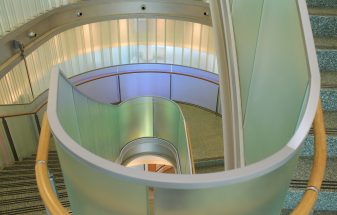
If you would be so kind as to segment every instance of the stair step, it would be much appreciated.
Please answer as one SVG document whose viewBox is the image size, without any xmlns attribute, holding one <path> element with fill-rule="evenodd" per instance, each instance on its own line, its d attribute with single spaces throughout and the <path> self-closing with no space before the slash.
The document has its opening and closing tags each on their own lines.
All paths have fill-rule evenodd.
<svg viewBox="0 0 337 215">
<path fill-rule="evenodd" d="M 316 48 L 319 49 L 325 49 L 336 50 L 337 48 L 337 38 L 333 37 L 315 37 L 314 39 Z"/>
<path fill-rule="evenodd" d="M 7 180 L 7 178 L 28 178 L 35 177 L 35 171 L 24 172 L 24 174 L 21 173 L 21 171 L 17 172 L 13 171 L 15 172 L 10 172 L 14 174 L 0 174 L 0 183 L 3 180 Z M 57 169 L 56 171 L 55 169 L 49 172 L 53 173 L 51 174 L 62 175 L 62 173 L 61 169 Z"/>
<path fill-rule="evenodd" d="M 309 14 L 312 16 L 337 16 L 337 8 L 333 8 L 319 7 L 311 7 L 313 8 L 308 8 Z"/>
<path fill-rule="evenodd" d="M 35 174 L 35 170 L 33 169 L 25 170 L 19 169 L 21 170 L 1 170 L 0 172 L 0 176 L 3 177 L 11 175 L 24 175 Z M 61 169 L 59 168 L 49 168 L 50 172 L 54 173 L 61 172 Z"/>
<path fill-rule="evenodd" d="M 329 7 L 333 8 L 337 8 L 337 0 L 307 0 L 307 3 L 308 7 L 325 7 L 325 8 Z"/>
<path fill-rule="evenodd" d="M 327 134 L 328 134 L 327 139 L 327 153 L 329 157 L 337 157 L 337 134 L 334 129 L 334 132 L 328 131 Z M 313 156 L 314 152 L 314 139 L 313 135 L 308 135 L 304 142 L 304 145 L 301 151 L 300 157 L 301 156 Z"/>
<path fill-rule="evenodd" d="M 4 169 L 0 171 L 0 176 L 3 173 L 17 171 L 21 171 L 25 170 L 30 171 L 28 170 L 33 171 L 35 171 L 35 164 L 30 164 L 24 165 L 25 164 L 17 166 L 16 165 L 8 167 L 7 167 Z M 48 164 L 48 168 L 51 169 L 60 169 L 60 165 L 58 164 Z"/>
<path fill-rule="evenodd" d="M 337 24 L 337 16 L 325 15 L 311 15 L 310 18 L 311 25 L 314 37 L 336 37 L 337 35 L 337 29 L 335 28 Z"/>
<path fill-rule="evenodd" d="M 321 87 L 324 88 L 333 88 L 337 89 L 337 72 L 333 71 L 335 72 L 321 72 Z"/>
<path fill-rule="evenodd" d="M 333 211 L 314 211 L 312 215 L 336 215 L 337 213 Z M 285 209 L 283 209 L 280 215 L 291 215 L 291 214 L 293 210 Z"/>
<path fill-rule="evenodd" d="M 45 207 L 42 201 L 30 201 L 32 202 L 24 203 L 18 203 L 15 205 L 6 205 L 2 206 L 0 210 L 0 214 L 7 214 L 14 215 L 21 214 L 25 214 L 34 212 L 35 215 L 37 211 L 38 212 L 43 212 L 45 211 Z M 61 202 L 64 207 L 68 208 L 70 205 L 69 200 L 68 202 L 66 198 L 64 199 L 60 199 Z"/>
<path fill-rule="evenodd" d="M 37 186 L 35 185 L 31 185 L 33 186 L 21 187 L 15 187 L 11 189 L 0 189 L 0 196 L 5 196 L 18 195 L 32 193 L 37 193 L 39 192 Z M 56 187 L 58 191 L 60 191 L 66 189 L 64 184 L 56 184 Z"/>
<path fill-rule="evenodd" d="M 34 186 L 36 185 L 36 181 L 35 179 L 31 179 L 29 180 L 17 181 L 13 181 L 5 183 L 1 183 L 0 185 L 0 189 L 5 189 L 3 188 L 11 189 L 17 187 L 21 187 Z M 55 181 L 55 183 L 60 184 L 64 183 L 63 182 L 63 178 L 56 178 Z"/>
<path fill-rule="evenodd" d="M 326 112 L 330 112 L 337 111 L 337 89 L 335 88 L 331 89 L 326 88 L 322 88 L 320 93 L 322 102 L 323 110 Z"/>
<path fill-rule="evenodd" d="M 27 198 L 31 197 L 35 198 L 35 196 L 40 196 L 39 192 L 36 188 L 35 192 L 27 192 L 13 193 L 10 195 L 4 195 L 0 196 L 0 203 L 2 203 L 4 201 L 8 201 L 19 198 Z M 62 188 L 57 190 L 59 194 L 64 193 L 67 193 L 67 190 L 61 186 L 58 187 Z M 27 191 L 27 189 L 23 189 L 26 191 Z M 62 194 L 64 195 L 66 194 Z"/>
<path fill-rule="evenodd" d="M 35 180 L 35 175 L 31 174 L 33 175 L 22 175 L 16 176 L 4 177 L 0 177 L 0 185 L 6 183 L 16 181 L 16 182 L 28 180 Z M 63 176 L 61 172 L 57 173 L 53 173 L 53 175 L 55 179 L 59 179 L 63 178 Z"/>
<path fill-rule="evenodd" d="M 25 162 L 21 162 L 15 163 L 11 166 L 21 167 L 19 166 L 34 166 L 36 162 L 32 160 L 30 161 L 30 160 Z M 56 161 L 50 160 L 48 160 L 48 165 L 51 166 L 59 166 L 60 164 L 58 160 L 57 161 L 55 160 Z M 8 169 L 8 167 L 5 167 L 4 170 Z M 0 172 L 2 171 L 1 169 Z"/>
<path fill-rule="evenodd" d="M 34 201 L 42 201 L 40 195 L 37 193 L 34 194 L 36 195 L 24 196 L 15 196 L 15 198 L 5 199 L 0 200 L 1 205 L 8 205 L 20 203 L 26 203 Z M 58 198 L 60 199 L 64 198 L 68 198 L 68 196 L 67 192 L 58 192 Z"/>
<path fill-rule="evenodd" d="M 335 49 L 317 49 L 316 51 L 319 65 L 320 71 L 326 71 L 330 72 L 337 71 L 337 63 L 335 60 L 337 56 L 337 50 Z"/>
<path fill-rule="evenodd" d="M 308 180 L 309 176 L 310 176 L 313 159 L 312 157 L 300 157 L 298 161 L 297 169 L 294 172 L 292 180 Z M 327 161 L 327 167 L 325 175 L 324 181 L 333 182 L 337 182 L 337 173 L 336 175 L 337 169 L 337 158 L 328 158 Z"/>
<path fill-rule="evenodd" d="M 337 203 L 336 205 L 337 199 L 337 193 L 336 191 L 332 192 L 326 191 L 320 191 L 317 201 L 314 208 L 316 210 L 324 210 L 332 212 L 333 210 L 336 215 L 337 207 Z M 288 209 L 292 209 L 296 207 L 303 195 L 304 191 L 304 189 L 289 189 L 284 206 L 284 208 Z"/>
</svg>

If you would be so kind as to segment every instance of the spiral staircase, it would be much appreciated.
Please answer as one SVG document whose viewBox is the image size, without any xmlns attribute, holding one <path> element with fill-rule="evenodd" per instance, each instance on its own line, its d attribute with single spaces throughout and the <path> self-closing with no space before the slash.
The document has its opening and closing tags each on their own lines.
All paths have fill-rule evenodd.
<svg viewBox="0 0 337 215">
<path fill-rule="evenodd" d="M 328 138 L 328 158 L 326 174 L 322 186 L 313 214 L 322 215 L 328 215 L 337 214 L 337 135 L 337 21 L 337 1 L 333 0 L 308 0 L 307 2 L 313 31 L 318 59 L 321 73 L 321 96 L 324 112 Z M 45 207 L 38 192 L 34 173 L 35 159 L 36 153 L 30 157 L 26 158 L 0 170 L 0 214 L 46 214 Z M 287 194 L 281 214 L 290 214 L 300 200 L 307 185 L 314 153 L 313 144 L 313 135 L 311 130 L 306 139 L 300 154 L 298 164 L 291 181 L 290 187 Z M 188 123 L 197 130 L 202 130 L 205 125 L 201 122 L 209 123 L 207 126 L 216 128 L 221 122 L 221 117 L 217 114 L 183 103 L 179 103 Z M 49 153 L 48 167 L 51 175 L 51 179 L 55 184 L 58 196 L 62 205 L 70 210 L 70 205 L 58 157 L 52 143 L 52 148 Z M 224 159 L 214 151 L 221 149 L 221 142 L 218 148 L 215 146 L 212 156 L 202 156 L 197 155 L 194 164 L 196 169 L 196 173 L 205 173 L 223 171 Z M 213 134 L 215 145 L 220 142 L 215 139 L 221 139 L 221 131 L 218 131 Z M 200 134 L 191 132 L 192 145 L 193 139 L 198 140 Z M 200 148 L 200 154 L 208 150 Z M 195 119 L 200 118 L 199 122 Z"/>
</svg>

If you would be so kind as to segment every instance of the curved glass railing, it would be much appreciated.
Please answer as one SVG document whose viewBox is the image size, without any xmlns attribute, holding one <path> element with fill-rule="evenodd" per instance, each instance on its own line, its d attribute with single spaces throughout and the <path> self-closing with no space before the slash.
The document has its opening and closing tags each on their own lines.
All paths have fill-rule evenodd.
<svg viewBox="0 0 337 215">
<path fill-rule="evenodd" d="M 221 109 L 219 103 L 220 98 L 218 80 L 218 75 L 193 68 L 181 66 L 162 64 L 132 64 L 130 65 L 123 65 L 96 70 L 81 74 L 70 78 L 71 82 L 76 85 L 79 90 L 90 98 L 94 98 L 102 103 L 117 104 L 136 97 L 150 96 L 166 98 L 177 102 L 181 102 L 202 107 L 221 115 Z M 46 91 L 31 103 L 14 105 L 4 105 L 0 106 L 0 116 L 2 123 L 0 123 L 0 168 L 9 165 L 17 160 L 21 160 L 35 152 L 40 129 L 42 121 L 42 116 L 45 111 L 48 97 L 48 91 Z"/>
<path fill-rule="evenodd" d="M 98 173 L 96 169 L 82 167 L 76 160 L 77 155 L 69 155 L 73 147 L 79 148 L 72 152 L 90 154 L 109 163 L 115 162 L 122 164 L 130 157 L 145 155 L 155 155 L 164 157 L 171 161 L 178 173 L 185 174 L 191 174 L 193 169 L 190 154 L 190 148 L 185 121 L 179 106 L 169 100 L 156 97 L 142 97 L 129 100 L 116 106 L 95 102 L 78 91 L 58 70 L 53 71 L 49 98 L 48 110 L 52 128 L 69 196 L 73 211 L 78 214 L 110 210 L 111 212 L 129 203 L 136 207 L 134 213 L 139 210 L 139 214 L 146 211 L 147 191 L 146 186 L 141 186 L 129 184 L 113 176 Z M 94 187 L 88 183 L 92 179 L 97 180 L 95 191 L 88 196 L 88 191 Z M 103 199 L 108 202 L 119 199 L 109 206 L 105 204 L 101 205 Z M 63 138 L 68 138 L 72 140 L 72 144 L 64 143 Z M 71 169 L 79 164 L 75 172 Z M 89 181 L 84 180 L 84 173 Z M 124 203 L 120 205 L 122 198 Z M 83 207 L 84 201 L 87 206 Z"/>
<path fill-rule="evenodd" d="M 233 151 L 237 157 L 242 167 L 223 172 L 200 175 L 167 175 L 146 173 L 127 169 L 108 160 L 108 153 L 117 153 L 108 149 L 101 157 L 94 154 L 97 147 L 87 150 L 78 146 L 74 140 L 80 141 L 79 131 L 77 127 L 63 128 L 56 114 L 56 97 L 51 96 L 49 112 L 51 126 L 59 144 L 59 155 L 64 165 L 65 180 L 73 182 L 67 187 L 71 198 L 79 200 L 71 206 L 76 214 L 103 213 L 146 214 L 149 210 L 148 189 L 155 190 L 153 208 L 156 214 L 224 214 L 279 214 L 296 161 L 296 154 L 310 127 L 313 119 L 319 95 L 319 75 L 308 15 L 303 0 L 259 1 L 231 0 L 231 6 L 227 5 L 228 1 L 210 1 L 212 10 L 212 26 L 215 31 L 217 54 L 220 59 L 215 67 L 213 58 L 213 69 L 219 64 L 220 105 L 215 107 L 223 110 L 232 104 L 225 102 L 233 98 L 241 100 L 241 105 L 232 107 L 234 115 L 238 117 L 234 121 L 242 135 L 240 146 Z M 103 1 L 94 5 L 90 0 L 74 6 L 87 11 L 78 17 L 78 10 L 68 10 L 61 8 L 58 13 L 52 14 L 43 23 L 46 29 L 39 29 L 42 34 L 31 40 L 19 32 L 12 40 L 22 39 L 25 46 L 18 50 L 12 50 L 12 42 L 5 41 L 4 51 L 0 53 L 1 63 L 1 77 L 7 77 L 1 85 L 6 92 L 3 97 L 6 103 L 29 101 L 48 88 L 49 69 L 61 62 L 70 60 L 65 72 L 75 74 L 87 65 L 94 65 L 94 68 L 103 67 L 107 61 L 111 64 L 111 53 L 116 49 L 96 49 L 105 38 L 95 37 L 90 31 L 80 30 L 74 33 L 81 39 L 67 46 L 56 55 L 47 51 L 59 43 L 52 44 L 48 49 L 47 41 L 59 32 L 96 21 L 118 20 L 116 26 L 125 20 L 119 18 L 131 17 L 140 20 L 146 17 L 151 19 L 158 16 L 169 19 L 173 18 L 210 25 L 210 12 L 207 4 L 190 1 L 148 1 L 154 7 L 140 7 L 144 3 L 132 5 L 126 1 Z M 187 44 L 177 46 L 173 53 L 186 58 L 183 62 L 188 62 L 189 66 L 211 64 L 208 57 L 204 55 L 203 40 L 198 37 L 199 27 L 191 27 L 183 39 Z M 139 46 L 134 58 L 130 57 L 134 50 L 130 45 L 126 50 L 122 45 L 132 41 L 126 35 L 131 28 L 128 20 L 126 27 L 117 34 L 118 46 L 118 59 L 125 59 L 131 62 L 141 63 L 142 53 L 149 55 L 149 46 Z M 168 56 L 166 50 L 172 51 L 171 46 L 165 46 L 165 54 L 158 55 L 161 44 L 157 43 L 163 32 L 156 31 L 156 56 Z M 73 110 L 64 112 L 70 116 L 65 119 L 72 123 L 79 113 Z M 6 73 L 21 62 L 24 71 Z M 2 134 L 8 132 L 9 121 L 3 120 Z M 237 94 L 228 96 L 222 93 L 234 88 Z M 223 124 L 231 128 L 232 124 L 225 121 L 232 116 L 225 114 Z M 137 35 L 135 42 L 144 41 L 145 35 Z M 85 50 L 81 52 L 76 52 L 76 46 L 83 45 Z M 234 77 L 239 80 L 236 84 L 227 80 Z M 91 132 L 96 126 L 86 126 L 86 130 Z M 165 44 L 171 44 L 166 35 L 163 40 Z M 178 31 L 166 30 L 172 28 L 165 28 L 165 34 Z M 13 118 L 13 124 L 19 126 L 17 118 Z M 101 136 L 95 136 L 94 141 L 100 142 Z M 265 189 L 266 184 L 278 185 Z M 63 16 L 75 19 L 55 19 Z M 114 192 L 122 193 L 117 199 Z M 43 67 L 48 69 L 41 69 L 38 75 L 34 73 Z M 12 86 L 21 86 L 17 89 L 11 89 Z M 214 8 L 214 2 L 221 6 Z M 51 19 L 54 25 L 47 25 Z M 180 86 L 184 86 L 184 81 L 180 81 Z M 185 11 L 181 8 L 193 8 Z M 200 39 L 190 40 L 194 36 Z M 228 140 L 223 144 L 232 144 Z M 228 37 L 228 32 L 235 38 Z M 38 46 L 44 51 L 37 51 Z M 34 78 L 36 85 L 31 85 Z M 190 51 L 195 47 L 197 52 Z M 112 7 L 116 2 L 118 7 Z M 36 51 L 36 56 L 30 54 Z M 29 64 L 32 69 L 28 72 Z M 21 96 L 28 89 L 28 93 Z M 109 29 L 102 27 L 103 31 Z"/>
<path fill-rule="evenodd" d="M 178 105 L 171 101 L 163 98 L 155 97 L 140 97 L 128 100 L 118 105 L 112 105 L 95 102 L 84 95 L 73 86 L 60 72 L 54 71 L 54 78 L 52 81 L 56 83 L 57 88 L 52 90 L 50 95 L 56 96 L 56 106 L 57 116 L 62 126 L 69 136 L 82 147 L 98 156 L 114 162 L 123 163 L 126 161 L 121 156 L 121 152 L 129 151 L 128 156 L 132 156 L 148 154 L 162 156 L 166 157 L 173 161 L 180 173 L 185 174 L 192 174 L 192 163 L 189 150 L 189 143 L 186 125 L 184 117 Z"/>
</svg>

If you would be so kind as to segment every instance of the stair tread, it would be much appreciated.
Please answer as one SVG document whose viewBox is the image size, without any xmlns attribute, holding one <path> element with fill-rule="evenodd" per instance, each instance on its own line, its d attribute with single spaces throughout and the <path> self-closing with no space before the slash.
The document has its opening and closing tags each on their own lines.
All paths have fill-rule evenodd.
<svg viewBox="0 0 337 215">
<path fill-rule="evenodd" d="M 315 44 L 317 49 L 332 49 L 336 50 L 337 48 L 337 38 L 331 37 L 315 37 L 314 40 Z"/>
<path fill-rule="evenodd" d="M 330 71 L 328 72 L 321 72 L 321 87 L 324 88 L 332 88 L 337 89 L 337 72 Z"/>
<path fill-rule="evenodd" d="M 19 195 L 11 196 L 6 198 L 0 199 L 1 206 L 2 205 L 10 205 L 20 203 L 25 203 L 35 201 L 42 201 L 40 196 L 39 193 L 32 193 L 35 195 L 29 194 L 31 195 Z M 61 198 L 67 198 L 68 196 L 66 191 L 62 191 L 64 192 L 58 192 L 58 197 Z"/>
<path fill-rule="evenodd" d="M 309 176 L 310 176 L 312 163 L 313 159 L 312 157 L 300 157 L 298 161 L 297 169 L 294 172 L 292 179 L 295 180 L 308 180 Z M 327 166 L 324 180 L 326 184 L 333 184 L 333 190 L 337 192 L 337 173 L 336 175 L 337 167 L 337 158 L 333 157 L 331 157 L 327 159 Z"/>
<path fill-rule="evenodd" d="M 308 8 L 309 14 L 309 15 L 314 16 L 337 16 L 337 8 L 323 7 L 310 7 L 312 8 Z"/>
<path fill-rule="evenodd" d="M 337 111 L 324 111 L 324 117 L 326 132 L 328 136 L 333 136 L 333 137 L 337 136 Z M 309 134 L 311 135 L 313 134 L 313 130 L 312 127 Z"/>
<path fill-rule="evenodd" d="M 337 130 L 337 111 L 327 111 L 325 112 L 324 113 L 324 117 L 325 125 L 327 130 Z"/>
<path fill-rule="evenodd" d="M 9 201 L 14 199 L 23 198 L 28 198 L 32 197 L 33 198 L 40 195 L 37 189 L 36 192 L 25 192 L 9 195 L 4 195 L 0 196 L 0 203 L 2 203 L 4 201 Z M 67 192 L 65 188 L 63 189 L 58 189 L 58 193 L 62 196 L 68 195 L 67 194 Z"/>
<path fill-rule="evenodd" d="M 13 205 L 2 205 L 2 206 L 0 210 L 0 214 L 20 214 L 29 212 L 40 211 L 44 211 L 45 209 L 45 207 L 42 201 L 40 200 L 34 200 L 36 201 L 18 203 Z M 67 198 L 61 198 L 60 200 L 63 205 L 67 207 L 69 206 L 69 202 L 68 202 Z"/>
</svg>

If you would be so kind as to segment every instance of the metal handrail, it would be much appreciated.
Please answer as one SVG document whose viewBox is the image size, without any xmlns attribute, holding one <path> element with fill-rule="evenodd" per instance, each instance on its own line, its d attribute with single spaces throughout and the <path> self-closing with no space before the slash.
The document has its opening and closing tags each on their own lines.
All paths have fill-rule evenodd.
<svg viewBox="0 0 337 215">
<path fill-rule="evenodd" d="M 319 100 L 315 118 L 313 123 L 314 131 L 314 157 L 312 169 L 310 178 L 308 182 L 307 188 L 300 202 L 297 206 L 292 213 L 292 215 L 305 215 L 310 214 L 313 209 L 319 193 L 324 176 L 326 167 L 327 154 L 326 137 L 325 129 L 323 112 L 322 107 L 321 100 Z"/>
</svg>

